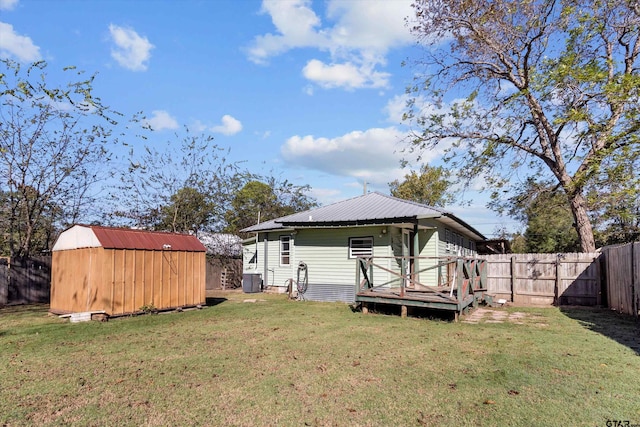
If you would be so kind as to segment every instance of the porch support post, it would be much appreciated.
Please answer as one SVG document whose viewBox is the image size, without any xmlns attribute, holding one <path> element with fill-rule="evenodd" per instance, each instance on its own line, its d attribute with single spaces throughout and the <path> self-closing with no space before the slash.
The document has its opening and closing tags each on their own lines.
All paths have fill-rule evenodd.
<svg viewBox="0 0 640 427">
<path fill-rule="evenodd" d="M 414 224 L 413 250 L 414 257 L 413 260 L 413 273 L 414 271 L 413 277 L 414 283 L 416 282 L 421 283 L 420 279 L 419 254 L 420 256 L 419 234 L 418 225 Z"/>
<path fill-rule="evenodd" d="M 265 233 L 263 237 L 263 249 L 264 247 L 263 254 L 264 252 L 263 259 L 263 281 L 262 288 L 263 290 L 267 288 L 268 284 L 268 271 L 269 273 L 268 266 L 268 233 Z"/>
</svg>

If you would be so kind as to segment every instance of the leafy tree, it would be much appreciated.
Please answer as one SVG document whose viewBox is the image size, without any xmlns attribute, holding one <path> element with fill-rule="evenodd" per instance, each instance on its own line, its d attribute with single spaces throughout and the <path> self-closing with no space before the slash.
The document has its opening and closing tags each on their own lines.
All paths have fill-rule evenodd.
<svg viewBox="0 0 640 427">
<path fill-rule="evenodd" d="M 451 184 L 449 180 L 450 172 L 441 167 L 431 167 L 427 165 L 423 165 L 420 170 L 420 174 L 412 171 L 404 177 L 404 181 L 395 180 L 389 183 L 390 192 L 392 196 L 407 200 L 409 200 L 431 206 L 442 207 L 453 202 L 454 198 L 452 193 L 448 190 Z"/>
<path fill-rule="evenodd" d="M 226 207 L 235 193 L 246 180 L 246 174 L 241 171 L 237 163 L 229 162 L 224 155 L 224 150 L 215 145 L 212 137 L 203 135 L 193 136 L 186 128 L 186 133 L 182 138 L 179 150 L 175 150 L 174 141 L 168 141 L 163 151 L 145 145 L 143 155 L 137 156 L 132 150 L 129 169 L 121 175 L 121 183 L 111 197 L 119 206 L 114 214 L 117 219 L 123 219 L 133 226 L 178 232 L 214 231 L 223 228 Z M 180 135 L 176 134 L 176 139 L 180 139 Z"/>
<path fill-rule="evenodd" d="M 287 181 L 279 182 L 273 177 L 267 177 L 262 181 L 255 179 L 248 182 L 236 193 L 231 203 L 231 208 L 226 212 L 227 227 L 225 231 L 236 234 L 241 234 L 240 230 L 255 224 L 291 214 L 309 209 L 317 206 L 316 201 L 306 193 L 310 189 L 308 185 L 298 186 Z"/>
<path fill-rule="evenodd" d="M 580 248 L 580 243 L 574 226 L 572 214 L 564 194 L 556 192 L 554 193 L 542 193 L 526 208 L 527 220 L 524 236 L 526 243 L 526 253 L 558 253 L 577 252 Z"/>
<path fill-rule="evenodd" d="M 513 218 L 522 222 L 526 228 L 524 232 L 519 239 L 519 246 L 515 246 L 520 252 L 537 253 L 554 253 L 575 252 L 580 249 L 580 242 L 574 224 L 569 204 L 565 193 L 560 191 L 549 182 L 538 182 L 530 178 L 517 195 L 512 196 L 508 202 L 508 214 Z"/>
<path fill-rule="evenodd" d="M 4 192 L 0 192 L 0 255 L 11 255 L 11 245 L 25 240 L 28 230 L 25 223 L 21 222 L 11 225 L 11 219 L 28 215 L 28 209 L 34 205 L 34 201 L 38 196 L 33 188 L 27 188 L 22 190 L 22 194 L 13 196 Z M 44 208 L 37 222 L 33 224 L 29 247 L 31 251 L 26 255 L 47 252 L 51 247 L 57 236 L 59 229 L 54 221 L 60 217 L 60 211 L 58 207 L 52 204 L 47 204 Z M 19 256 L 20 254 L 13 254 Z"/>
<path fill-rule="evenodd" d="M 618 163 L 615 168 L 604 167 L 601 173 L 597 175 L 597 179 L 588 187 L 587 198 L 590 209 L 590 215 L 594 224 L 596 242 L 601 246 L 631 242 L 640 240 L 640 174 L 636 171 L 640 170 L 640 162 L 623 161 Z"/>
<path fill-rule="evenodd" d="M 426 68 L 426 76 L 420 77 L 405 117 L 419 127 L 408 147 L 414 150 L 428 149 L 440 144 L 447 144 L 447 158 L 466 180 L 481 178 L 494 190 L 494 196 L 518 187 L 522 176 L 537 176 L 554 180 L 566 195 L 583 251 L 595 251 L 594 233 L 587 210 L 586 189 L 594 182 L 603 165 L 608 162 L 615 168 L 615 163 L 639 157 L 640 70 L 638 59 L 640 52 L 640 16 L 631 1 L 553 0 L 415 0 L 415 19 L 411 24 L 412 31 L 427 48 L 422 66 Z"/>
<path fill-rule="evenodd" d="M 170 197 L 168 205 L 161 206 L 158 218 L 158 222 L 154 228 L 164 230 L 169 230 L 175 232 L 187 232 L 192 231 L 196 233 L 211 223 L 216 211 L 216 207 L 208 199 L 207 195 L 192 187 L 183 187 Z"/>
<path fill-rule="evenodd" d="M 108 145 L 118 139 L 113 137 L 116 112 L 105 106 L 93 93 L 94 76 L 88 77 L 70 67 L 64 70 L 70 81 L 60 86 L 50 85 L 47 81 L 47 63 L 40 61 L 25 67 L 6 59 L 0 61 L 0 189 L 3 195 L 0 210 L 3 214 L 2 225 L 6 233 L 6 251 L 12 256 L 28 256 L 35 252 L 48 249 L 52 241 L 51 235 L 61 227 L 78 220 L 97 192 L 96 185 L 104 176 L 105 166 L 110 159 Z"/>
<path fill-rule="evenodd" d="M 513 253 L 527 253 L 526 240 L 526 238 L 520 233 L 515 233 L 511 236 L 510 243 L 511 249 Z"/>
</svg>

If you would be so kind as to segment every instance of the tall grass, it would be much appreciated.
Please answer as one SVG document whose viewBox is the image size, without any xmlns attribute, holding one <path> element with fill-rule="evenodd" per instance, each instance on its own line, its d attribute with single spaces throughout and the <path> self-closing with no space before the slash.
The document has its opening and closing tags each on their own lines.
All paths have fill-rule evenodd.
<svg viewBox="0 0 640 427">
<path fill-rule="evenodd" d="M 627 420 L 640 425 L 640 327 L 633 321 L 608 312 L 530 308 L 520 322 L 470 324 L 352 312 L 347 305 L 288 301 L 283 296 L 229 294 L 221 304 L 195 311 L 124 318 L 110 321 L 71 324 L 46 315 L 46 306 L 0 309 L 0 425 L 236 425 L 240 426 L 285 425 L 357 425 L 368 426 L 413 425 L 575 425 L 604 426 L 608 420 Z"/>
</svg>

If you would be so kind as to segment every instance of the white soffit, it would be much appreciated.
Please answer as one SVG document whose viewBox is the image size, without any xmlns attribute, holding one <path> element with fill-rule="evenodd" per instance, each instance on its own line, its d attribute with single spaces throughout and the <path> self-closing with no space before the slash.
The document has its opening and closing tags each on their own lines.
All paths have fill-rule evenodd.
<svg viewBox="0 0 640 427">
<path fill-rule="evenodd" d="M 71 250 L 72 249 L 96 247 L 102 247 L 102 246 L 91 228 L 79 225 L 75 225 L 67 230 L 60 234 L 52 250 L 53 251 Z"/>
</svg>

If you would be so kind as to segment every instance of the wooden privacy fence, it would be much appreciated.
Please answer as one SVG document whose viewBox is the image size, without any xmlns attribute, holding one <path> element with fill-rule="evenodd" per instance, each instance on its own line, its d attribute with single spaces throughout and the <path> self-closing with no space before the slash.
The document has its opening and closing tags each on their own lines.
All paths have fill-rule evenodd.
<svg viewBox="0 0 640 427">
<path fill-rule="evenodd" d="M 206 290 L 227 289 L 234 289 L 242 286 L 242 259 L 234 258 L 227 258 L 209 257 L 208 255 L 206 265 Z"/>
<path fill-rule="evenodd" d="M 487 273 L 488 293 L 493 294 L 498 299 L 503 298 L 516 304 L 531 305 L 600 305 L 602 284 L 601 279 L 600 254 L 596 253 L 568 253 L 566 254 L 517 254 L 489 255 L 481 257 L 487 260 Z"/>
<path fill-rule="evenodd" d="M 606 298 L 608 306 L 612 309 L 625 314 L 633 315 L 637 317 L 640 315 L 640 243 L 637 242 L 619 246 L 611 246 L 603 248 L 602 253 L 605 260 L 606 268 L 605 274 L 607 286 Z"/>
<path fill-rule="evenodd" d="M 18 258 L 0 257 L 0 305 L 17 304 L 48 303 L 50 296 L 51 266 L 51 256 L 37 256 L 28 258 Z"/>
</svg>

